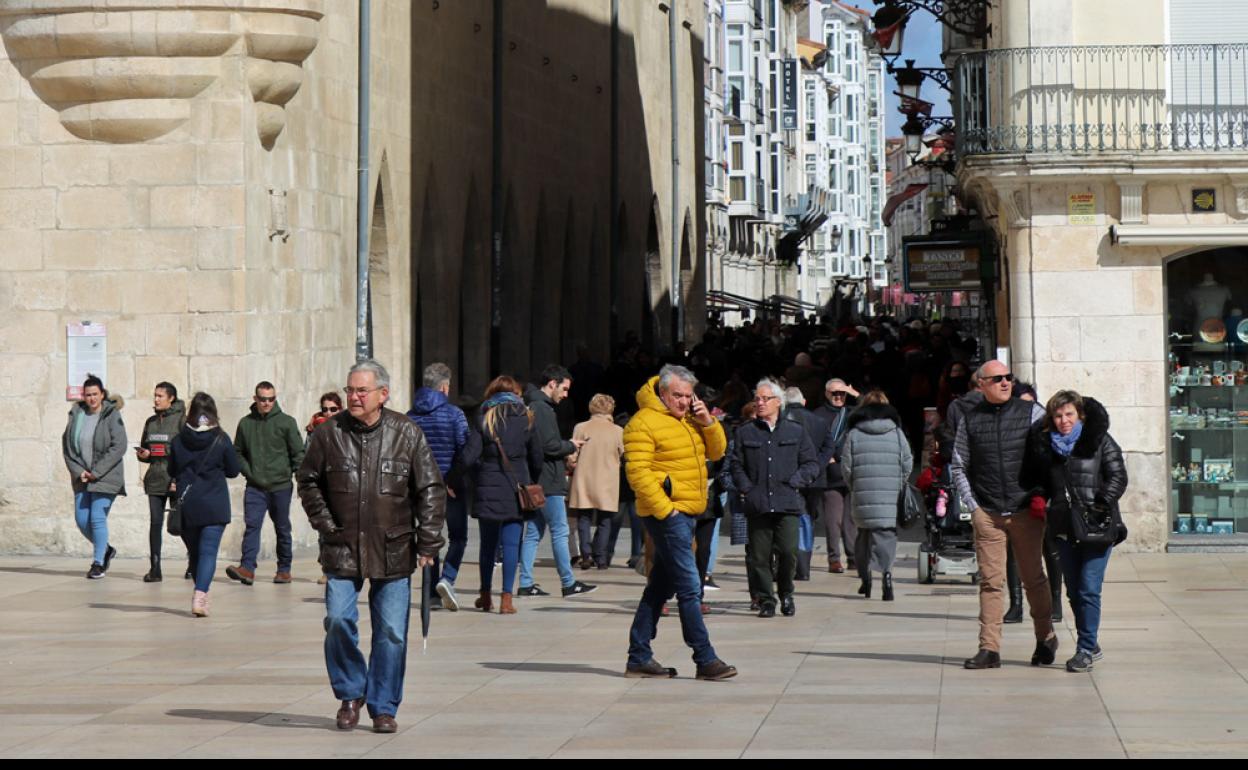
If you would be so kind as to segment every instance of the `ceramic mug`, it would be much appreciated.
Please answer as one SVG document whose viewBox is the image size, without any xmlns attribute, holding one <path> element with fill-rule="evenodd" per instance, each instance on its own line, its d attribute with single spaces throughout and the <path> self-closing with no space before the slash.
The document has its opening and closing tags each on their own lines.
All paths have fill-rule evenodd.
<svg viewBox="0 0 1248 770">
<path fill-rule="evenodd" d="M 1178 373 L 1182 378 L 1186 378 L 1191 375 L 1191 366 L 1183 366 L 1179 368 Z"/>
<path fill-rule="evenodd" d="M 1202 374 L 1199 381 L 1201 386 L 1208 386 L 1212 385 L 1212 376 L 1208 374 Z"/>
<path fill-rule="evenodd" d="M 1213 362 L 1212 366 L 1212 370 L 1215 375 L 1219 375 L 1223 374 L 1226 370 L 1226 362 L 1219 360 Z"/>
<path fill-rule="evenodd" d="M 1224 379 L 1222 375 L 1213 375 L 1209 384 L 1216 387 L 1219 387 L 1223 385 L 1223 379 Z"/>
<path fill-rule="evenodd" d="M 1244 370 L 1244 363 L 1241 361 L 1232 361 L 1230 364 L 1230 371 L 1236 373 L 1240 372 Z"/>
</svg>

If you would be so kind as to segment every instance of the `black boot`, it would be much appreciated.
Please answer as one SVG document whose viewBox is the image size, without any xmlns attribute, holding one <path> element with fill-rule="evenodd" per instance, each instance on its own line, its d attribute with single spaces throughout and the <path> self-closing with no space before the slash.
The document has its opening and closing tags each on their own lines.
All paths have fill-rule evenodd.
<svg viewBox="0 0 1248 770">
<path fill-rule="evenodd" d="M 150 557 L 150 568 L 148 573 L 144 576 L 143 580 L 145 583 L 162 582 L 162 577 L 160 559 L 159 553 Z"/>
<path fill-rule="evenodd" d="M 1051 619 L 1055 622 L 1060 622 L 1063 620 L 1062 599 L 1061 589 L 1058 587 L 1052 592 L 1052 608 Z"/>
<path fill-rule="evenodd" d="M 882 601 L 894 601 L 894 597 L 893 582 L 891 572 L 883 572 L 883 584 Z"/>
<path fill-rule="evenodd" d="M 1021 576 L 1016 566 L 1012 553 L 1007 557 L 1007 586 L 1010 604 L 1008 609 L 1003 618 L 1003 622 L 1008 624 L 1015 623 L 1021 623 L 1023 619 L 1023 591 L 1021 583 Z"/>
<path fill-rule="evenodd" d="M 801 581 L 810 581 L 810 568 L 812 556 L 812 551 L 797 551 L 796 566 L 794 580 Z"/>
<path fill-rule="evenodd" d="M 872 581 L 870 575 L 863 577 L 858 593 L 866 598 L 870 598 L 872 587 Z"/>
</svg>

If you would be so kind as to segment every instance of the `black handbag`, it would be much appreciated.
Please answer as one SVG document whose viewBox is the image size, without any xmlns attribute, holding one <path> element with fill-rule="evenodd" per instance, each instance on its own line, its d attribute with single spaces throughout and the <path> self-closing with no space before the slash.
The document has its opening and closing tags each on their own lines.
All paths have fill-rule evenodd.
<svg viewBox="0 0 1248 770">
<path fill-rule="evenodd" d="M 902 475 L 901 479 L 902 483 L 897 504 L 897 525 L 899 529 L 904 529 L 926 519 L 927 507 L 922 495 L 919 490 L 906 478 L 903 464 L 901 465 Z M 902 456 L 901 433 L 900 428 L 898 432 L 899 454 L 899 464 Z"/>
<path fill-rule="evenodd" d="M 169 504 L 166 521 L 166 531 L 172 536 L 180 536 L 182 533 L 182 520 L 181 509 L 179 498 L 169 495 L 167 499 Z"/>
<path fill-rule="evenodd" d="M 1066 475 L 1064 492 L 1070 514 L 1070 534 L 1075 543 L 1104 546 L 1114 545 L 1119 539 L 1118 526 L 1110 506 L 1097 501 L 1090 503 L 1085 502 L 1071 485 L 1068 469 Z"/>
</svg>

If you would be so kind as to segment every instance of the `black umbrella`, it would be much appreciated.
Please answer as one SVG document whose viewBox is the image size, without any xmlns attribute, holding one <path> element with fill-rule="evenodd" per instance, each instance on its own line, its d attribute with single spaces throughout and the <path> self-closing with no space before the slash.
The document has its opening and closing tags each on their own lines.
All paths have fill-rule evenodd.
<svg viewBox="0 0 1248 770">
<path fill-rule="evenodd" d="M 432 566 L 422 567 L 421 606 L 422 648 L 422 654 L 427 651 L 427 647 L 430 624 L 431 610 L 432 570 Z"/>
</svg>

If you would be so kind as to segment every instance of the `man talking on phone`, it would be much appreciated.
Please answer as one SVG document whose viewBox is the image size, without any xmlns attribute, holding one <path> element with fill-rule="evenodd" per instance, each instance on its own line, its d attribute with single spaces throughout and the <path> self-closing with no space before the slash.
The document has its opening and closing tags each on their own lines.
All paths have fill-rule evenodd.
<svg viewBox="0 0 1248 770">
<path fill-rule="evenodd" d="M 684 640 L 692 648 L 697 679 L 717 681 L 734 677 L 738 671 L 718 658 L 710 642 L 701 611 L 701 585 L 693 551 L 695 519 L 707 509 L 707 460 L 717 461 L 725 455 L 727 441 L 723 428 L 693 391 L 698 379 L 685 367 L 667 365 L 637 392 L 638 411 L 630 420 L 624 432 L 626 477 L 636 496 L 637 513 L 655 545 L 654 565 L 631 627 L 626 676 L 634 678 L 675 678 L 676 669 L 664 667 L 654 658 L 651 646 L 664 603 L 676 595 Z"/>
</svg>

